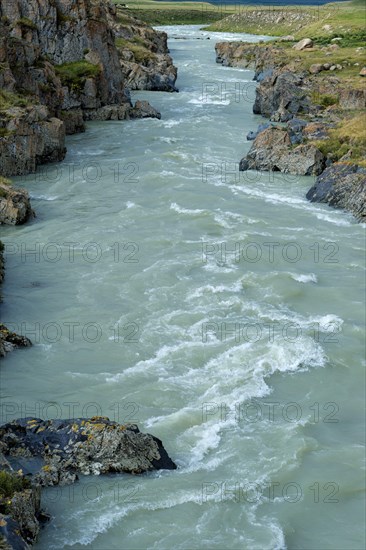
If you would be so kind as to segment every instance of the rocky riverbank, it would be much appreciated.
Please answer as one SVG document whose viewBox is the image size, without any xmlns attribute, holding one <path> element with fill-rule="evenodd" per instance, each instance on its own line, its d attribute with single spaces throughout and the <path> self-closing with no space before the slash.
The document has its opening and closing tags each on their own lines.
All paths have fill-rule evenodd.
<svg viewBox="0 0 366 550">
<path fill-rule="evenodd" d="M 364 109 L 366 105 L 366 93 L 363 76 L 364 48 L 354 48 L 351 56 L 334 42 L 324 46 L 318 46 L 310 39 L 296 42 L 291 39 L 269 44 L 223 43 L 216 44 L 216 60 L 223 65 L 254 69 L 258 84 L 253 112 L 271 120 L 270 124 L 263 125 L 256 131 L 249 134 L 247 139 L 254 139 L 251 149 L 240 163 L 240 170 L 278 171 L 298 175 L 308 175 L 319 176 L 307 196 L 309 200 L 323 202 L 352 212 L 359 221 L 366 221 L 366 201 L 365 128 Z"/>
<path fill-rule="evenodd" d="M 4 538 L 0 543 L 0 548 L 26 548 L 36 540 L 40 527 L 40 523 L 48 517 L 40 508 L 40 487 L 69 484 L 75 482 L 79 475 L 98 475 L 104 473 L 122 473 L 139 474 L 153 470 L 176 469 L 176 465 L 169 457 L 160 440 L 149 434 L 141 433 L 136 425 L 132 424 L 121 425 L 111 421 L 106 417 L 94 417 L 89 419 L 57 420 L 46 421 L 36 418 L 26 418 L 13 421 L 0 427 L 0 534 Z M 21 470 L 16 470 L 21 463 Z"/>
<path fill-rule="evenodd" d="M 130 102 L 129 81 L 134 89 L 174 89 L 176 72 L 167 53 L 166 37 L 128 17 L 124 21 L 115 6 L 102 0 L 46 0 L 36 1 L 16 0 L 10 4 L 7 0 L 0 0 L 0 156 L 0 175 L 5 176 L 20 175 L 34 172 L 39 164 L 63 160 L 66 152 L 65 135 L 85 130 L 84 120 L 102 120 L 135 118 L 141 116 L 160 116 L 151 106 L 144 110 L 145 104 L 135 109 Z M 136 58 L 130 46 L 137 38 L 141 42 L 139 52 L 146 51 L 146 58 Z M 116 37 L 129 35 L 126 47 L 117 49 Z M 136 77 L 139 67 L 146 79 Z M 156 50 L 148 57 L 149 48 Z M 129 62 L 123 58 L 130 56 Z"/>
<path fill-rule="evenodd" d="M 168 53 L 166 33 L 158 32 L 128 14 L 126 10 L 104 0 L 15 0 L 11 2 L 0 0 L 0 224 L 16 225 L 25 223 L 34 216 L 27 191 L 13 188 L 7 176 L 18 176 L 34 172 L 39 164 L 62 161 L 66 155 L 65 136 L 85 131 L 85 120 L 118 120 L 150 117 L 160 118 L 160 113 L 145 101 L 139 101 L 133 106 L 130 99 L 130 89 L 142 89 L 166 91 L 177 91 L 175 84 L 177 72 Z M 28 345 L 27 339 L 23 340 L 0 325 L 0 357 L 17 346 Z"/>
</svg>

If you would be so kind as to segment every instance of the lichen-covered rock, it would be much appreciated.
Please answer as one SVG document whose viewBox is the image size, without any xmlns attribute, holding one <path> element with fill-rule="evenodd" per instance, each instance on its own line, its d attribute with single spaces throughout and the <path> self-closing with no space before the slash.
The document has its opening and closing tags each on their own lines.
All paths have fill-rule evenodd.
<svg viewBox="0 0 366 550">
<path fill-rule="evenodd" d="M 321 173 L 325 166 L 325 160 L 324 156 L 315 146 L 301 144 L 293 148 L 291 138 L 289 132 L 284 128 L 270 127 L 259 133 L 246 157 L 241 160 L 239 167 L 241 171 L 249 170 L 268 171 L 279 171 L 296 175 L 316 175 Z"/>
<path fill-rule="evenodd" d="M 141 433 L 136 425 L 132 424 L 121 425 L 104 417 L 94 417 L 90 419 L 58 420 L 43 420 L 35 418 L 19 419 L 0 427 L 0 450 L 6 455 L 32 457 L 39 457 L 43 459 L 43 466 L 33 477 L 34 481 L 44 486 L 71 483 L 76 479 L 78 474 L 91 475 L 114 472 L 126 472 L 136 474 L 159 469 L 176 469 L 175 465 L 166 452 L 160 440 L 149 434 Z"/>
<path fill-rule="evenodd" d="M 28 192 L 24 189 L 18 189 L 14 188 L 9 185 L 0 182 L 0 224 L 17 225 L 25 223 L 30 218 L 34 215 L 31 206 Z"/>
<path fill-rule="evenodd" d="M 314 185 L 308 192 L 306 198 L 312 202 L 322 202 L 337 208 L 343 208 L 351 213 L 360 221 L 366 221 L 366 169 L 359 166 L 343 163 L 336 163 L 325 169 L 317 179 Z"/>
<path fill-rule="evenodd" d="M 27 337 L 19 335 L 13 332 L 8 330 L 6 326 L 0 323 L 0 357 L 4 357 L 7 353 L 12 351 L 17 348 L 24 347 L 30 347 L 32 344 L 30 340 Z"/>
</svg>

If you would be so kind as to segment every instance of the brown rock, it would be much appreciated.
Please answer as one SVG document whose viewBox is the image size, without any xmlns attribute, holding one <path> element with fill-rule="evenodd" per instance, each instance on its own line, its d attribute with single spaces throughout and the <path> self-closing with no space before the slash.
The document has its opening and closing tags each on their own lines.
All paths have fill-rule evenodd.
<svg viewBox="0 0 366 550">
<path fill-rule="evenodd" d="M 313 47 L 313 42 L 312 40 L 308 38 L 301 39 L 298 43 L 293 46 L 293 49 L 301 51 L 302 50 Z"/>
<path fill-rule="evenodd" d="M 28 192 L 23 189 L 15 189 L 10 186 L 0 183 L 0 224 L 17 225 L 25 223 L 28 219 L 34 215 L 30 203 Z"/>
<path fill-rule="evenodd" d="M 309 72 L 312 74 L 316 74 L 324 70 L 324 68 L 323 64 L 312 64 L 309 69 Z"/>
</svg>

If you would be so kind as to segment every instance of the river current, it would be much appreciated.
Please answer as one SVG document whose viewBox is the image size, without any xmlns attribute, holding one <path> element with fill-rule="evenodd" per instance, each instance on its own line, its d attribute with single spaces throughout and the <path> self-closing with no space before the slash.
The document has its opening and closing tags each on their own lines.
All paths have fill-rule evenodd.
<svg viewBox="0 0 366 550">
<path fill-rule="evenodd" d="M 3 288 L 2 321 L 33 339 L 34 347 L 10 354 L 1 366 L 2 422 L 21 416 L 68 417 L 103 415 L 122 423 L 130 421 L 161 439 L 179 469 L 140 476 L 117 475 L 81 478 L 74 486 L 45 489 L 42 501 L 54 519 L 43 529 L 35 550 L 86 547 L 97 549 L 359 549 L 364 548 L 364 332 L 363 285 L 365 279 L 364 228 L 346 213 L 304 199 L 314 178 L 238 171 L 238 162 L 251 147 L 245 136 L 263 120 L 252 113 L 254 93 L 253 71 L 222 67 L 215 63 L 214 41 L 244 38 L 238 35 L 204 32 L 193 26 L 168 28 L 171 53 L 179 70 L 178 93 L 136 92 L 134 98 L 147 99 L 162 112 L 162 119 L 89 123 L 85 134 L 68 137 L 65 162 L 40 168 L 36 174 L 14 181 L 29 189 L 37 218 L 26 226 L 2 228 L 8 270 Z M 254 42 L 262 37 L 245 36 Z"/>
</svg>

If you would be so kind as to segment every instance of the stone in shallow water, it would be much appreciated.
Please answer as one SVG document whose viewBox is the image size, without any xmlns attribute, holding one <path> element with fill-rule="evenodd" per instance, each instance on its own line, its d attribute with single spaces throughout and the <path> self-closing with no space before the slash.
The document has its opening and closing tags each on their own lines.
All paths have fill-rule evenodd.
<svg viewBox="0 0 366 550">
<path fill-rule="evenodd" d="M 104 417 L 94 417 L 90 419 L 84 418 L 69 420 L 43 420 L 36 418 L 29 418 L 12 421 L 0 428 L 1 450 L 6 455 L 29 457 L 41 457 L 45 463 L 33 477 L 34 481 L 44 486 L 69 484 L 76 480 L 79 473 L 98 475 L 102 473 L 123 472 L 136 474 L 158 469 L 176 469 L 176 465 L 169 457 L 160 440 L 149 434 L 141 433 L 136 425 L 132 424 L 121 425 Z"/>
</svg>

